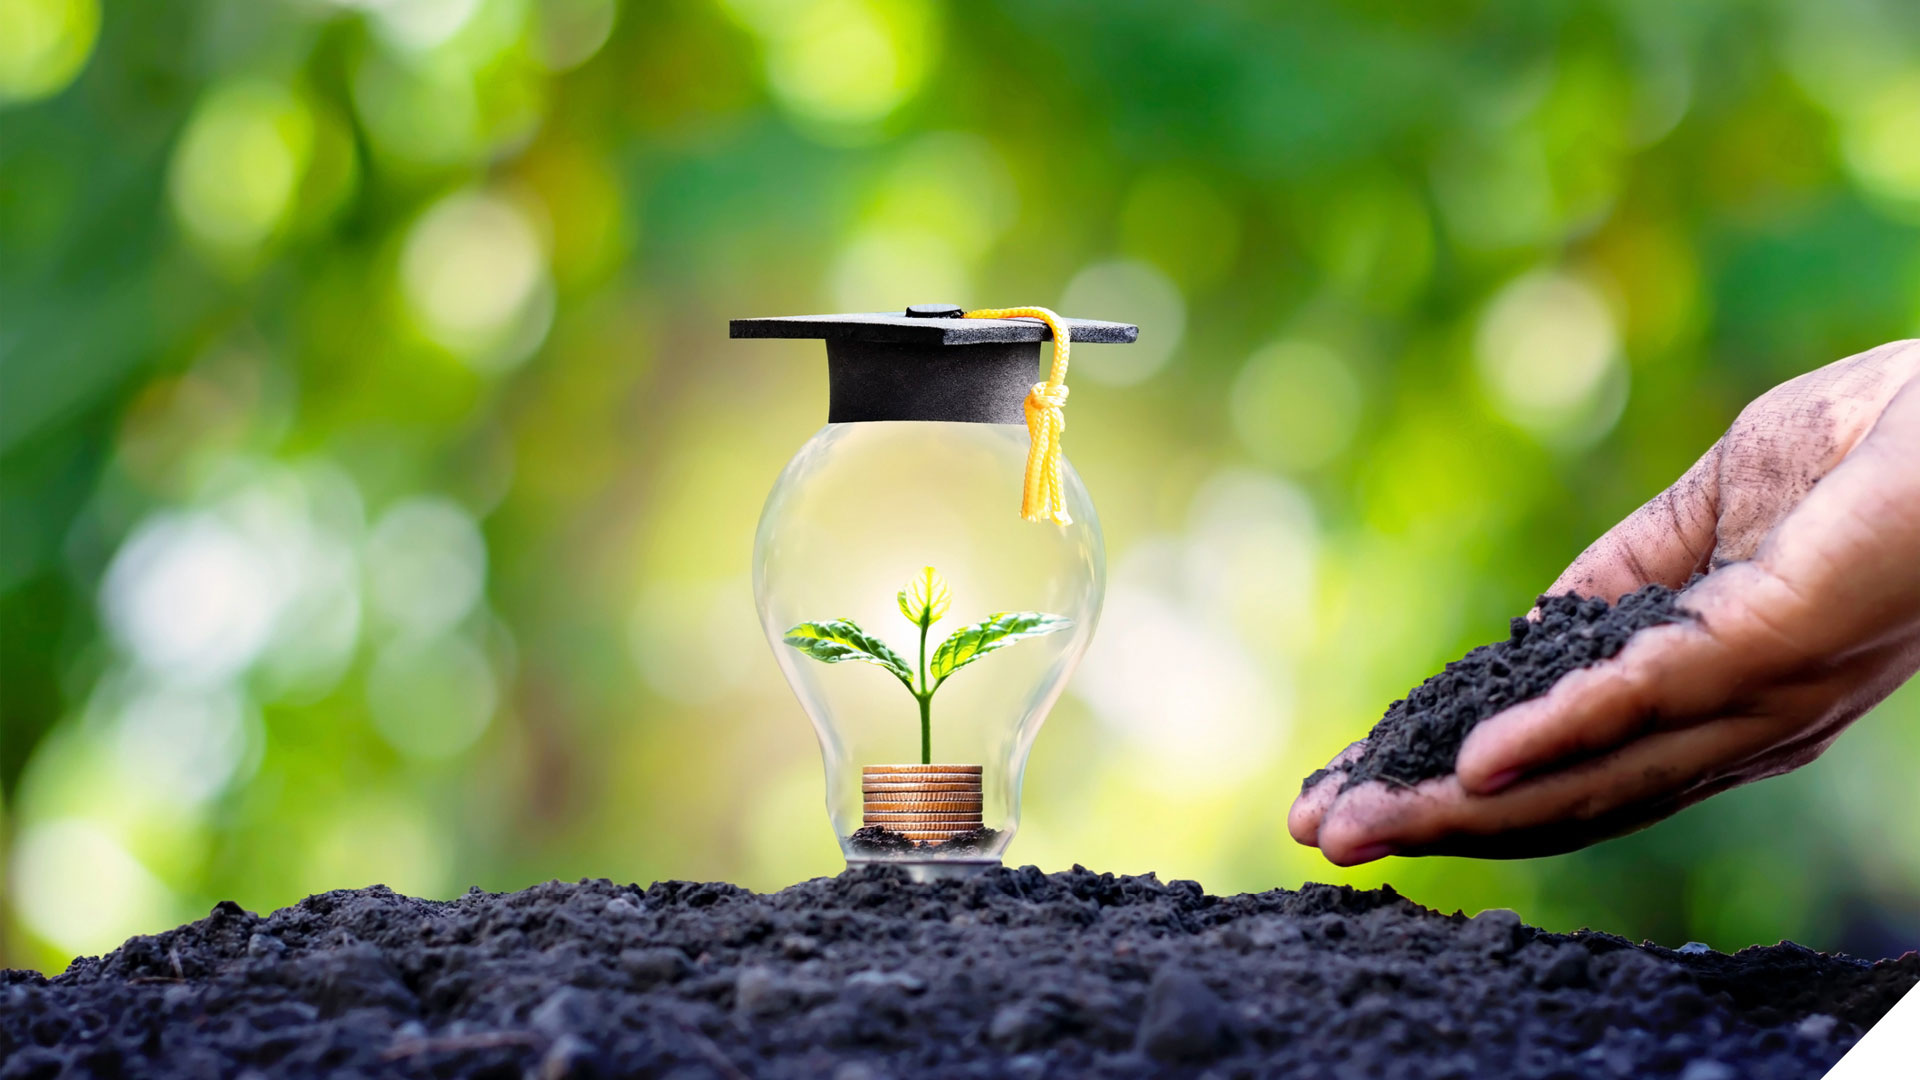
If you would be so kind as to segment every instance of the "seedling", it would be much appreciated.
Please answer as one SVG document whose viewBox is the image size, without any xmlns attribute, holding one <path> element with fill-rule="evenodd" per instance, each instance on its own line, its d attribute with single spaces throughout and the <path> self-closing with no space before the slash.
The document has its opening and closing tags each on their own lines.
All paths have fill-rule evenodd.
<svg viewBox="0 0 1920 1080">
<path fill-rule="evenodd" d="M 952 600 L 949 585 L 934 567 L 926 566 L 898 592 L 899 611 L 919 629 L 919 661 L 917 673 L 895 650 L 848 619 L 802 622 L 786 631 L 785 643 L 824 663 L 859 661 L 881 667 L 899 679 L 919 705 L 922 764 L 931 764 L 931 702 L 936 692 L 957 671 L 985 655 L 1021 641 L 1068 629 L 1073 621 L 1065 617 L 1041 612 L 1002 612 L 954 631 L 928 656 L 929 628 L 947 614 Z"/>
</svg>

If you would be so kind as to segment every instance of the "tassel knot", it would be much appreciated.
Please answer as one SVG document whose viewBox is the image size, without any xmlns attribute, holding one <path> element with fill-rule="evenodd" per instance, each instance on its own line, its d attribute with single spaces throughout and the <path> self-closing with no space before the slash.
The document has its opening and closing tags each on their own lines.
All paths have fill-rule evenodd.
<svg viewBox="0 0 1920 1080">
<path fill-rule="evenodd" d="M 1001 309 L 983 309 L 965 312 L 964 318 L 1008 318 L 1025 317 L 1039 319 L 1049 327 L 1053 340 L 1053 357 L 1048 380 L 1035 384 L 1025 400 L 1024 409 L 1030 440 L 1021 508 L 1022 519 L 1032 522 L 1048 522 L 1063 526 L 1073 523 L 1066 508 L 1060 456 L 1068 389 L 1064 381 L 1067 373 L 1071 334 L 1062 320 L 1049 309 L 1034 307 Z"/>
</svg>

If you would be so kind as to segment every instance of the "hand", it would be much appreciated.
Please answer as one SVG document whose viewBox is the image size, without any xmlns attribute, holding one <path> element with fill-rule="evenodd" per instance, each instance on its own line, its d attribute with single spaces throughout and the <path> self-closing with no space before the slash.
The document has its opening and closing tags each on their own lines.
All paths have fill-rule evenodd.
<svg viewBox="0 0 1920 1080">
<path fill-rule="evenodd" d="M 1452 775 L 1394 790 L 1375 780 L 1341 792 L 1342 766 L 1365 748 L 1363 739 L 1332 760 L 1327 775 L 1296 799 L 1287 822 L 1293 837 L 1343 866 L 1394 854 L 1526 857 L 1570 850 L 1650 824 L 1722 790 L 1794 769 L 1816 758 L 1844 729 L 1920 669 L 1920 341 L 1885 345 L 1781 384 L 1749 405 L 1719 441 L 1674 484 L 1588 547 L 1548 590 L 1615 599 L 1649 582 L 1680 588 L 1698 573 L 1708 573 L 1679 597 L 1692 620 L 1641 631 L 1612 659 L 1565 676 L 1549 693 L 1489 718 L 1468 734 Z"/>
</svg>

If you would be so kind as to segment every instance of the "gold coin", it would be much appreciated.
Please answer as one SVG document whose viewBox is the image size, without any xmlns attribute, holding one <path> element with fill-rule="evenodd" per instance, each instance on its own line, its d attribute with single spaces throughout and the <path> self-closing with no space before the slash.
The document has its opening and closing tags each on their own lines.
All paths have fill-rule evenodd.
<svg viewBox="0 0 1920 1080">
<path fill-rule="evenodd" d="M 862 767 L 863 775 L 870 776 L 877 774 L 905 774 L 950 773 L 978 775 L 982 773 L 984 766 L 976 765 L 922 764 L 918 765 L 871 765 Z"/>
<path fill-rule="evenodd" d="M 863 806 L 867 814 L 897 812 L 932 813 L 955 813 L 980 814 L 983 808 L 981 801 L 976 799 L 971 801 L 928 801 L 880 802 L 869 800 Z"/>
<path fill-rule="evenodd" d="M 983 827 L 984 823 L 981 819 L 960 817 L 927 819 L 878 818 L 865 818 L 863 824 L 869 826 L 879 826 L 894 830 L 933 829 L 947 829 L 962 830 Z"/>
<path fill-rule="evenodd" d="M 945 790 L 953 785 L 947 785 L 940 789 L 930 790 L 923 788 L 914 788 L 896 791 L 878 790 L 868 790 L 863 792 L 863 798 L 867 801 L 915 801 L 978 800 L 982 798 L 982 792 L 978 787 L 958 790 Z"/>
</svg>

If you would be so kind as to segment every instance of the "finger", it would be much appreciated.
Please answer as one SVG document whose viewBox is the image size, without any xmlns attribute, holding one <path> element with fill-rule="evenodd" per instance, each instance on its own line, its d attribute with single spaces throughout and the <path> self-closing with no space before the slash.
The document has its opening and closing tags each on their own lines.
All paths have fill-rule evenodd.
<svg viewBox="0 0 1920 1080">
<path fill-rule="evenodd" d="M 1484 795 L 1500 791 L 1524 776 L 1573 758 L 1593 756 L 1658 727 L 1664 713 L 1672 722 L 1671 709 L 1663 710 L 1663 689 L 1675 670 L 1703 663 L 1703 645 L 1713 644 L 1704 632 L 1693 626 L 1677 624 L 1640 631 L 1615 658 L 1564 676 L 1543 696 L 1517 705 L 1483 721 L 1469 733 L 1456 758 L 1454 773 L 1464 791 Z"/>
<path fill-rule="evenodd" d="M 1514 857 L 1568 850 L 1637 828 L 1745 779 L 1738 764 L 1758 757 L 1787 737 L 1794 720 L 1744 716 L 1723 718 L 1680 730 L 1661 732 L 1633 742 L 1603 757 L 1539 776 L 1493 796 L 1475 796 L 1460 786 L 1456 777 L 1439 778 L 1404 792 L 1369 783 L 1344 792 L 1328 811 L 1319 830 L 1320 848 L 1329 860 L 1344 866 L 1387 852 L 1410 855 L 1465 851 Z"/>
<path fill-rule="evenodd" d="M 1289 832 L 1295 841 L 1305 846 L 1314 846 L 1322 815 L 1338 794 L 1346 778 L 1346 773 L 1342 767 L 1359 757 L 1366 749 L 1366 739 L 1361 739 L 1351 744 L 1334 757 L 1318 775 L 1310 779 L 1290 808 L 1287 823 Z"/>
<path fill-rule="evenodd" d="M 1718 571 L 1682 596 L 1682 610 L 1690 616 L 1687 621 L 1641 630 L 1616 657 L 1565 676 L 1544 696 L 1520 704 L 1480 723 L 1468 735 L 1456 759 L 1455 772 L 1466 792 L 1491 795 L 1527 775 L 1567 761 L 1604 752 L 1652 731 L 1683 725 L 1724 710 L 1736 694 L 1801 651 L 1777 632 L 1775 612 L 1795 609 L 1800 602 L 1760 567 L 1743 564 Z"/>
<path fill-rule="evenodd" d="M 1646 503 L 1585 549 L 1546 591 L 1552 595 L 1573 592 L 1583 596 L 1597 596 L 1610 602 L 1647 584 L 1658 583 L 1680 588 L 1696 573 L 1706 570 L 1714 549 L 1721 443 L 1716 443 L 1670 487 Z"/>
<path fill-rule="evenodd" d="M 1422 823 L 1436 828 L 1456 817 L 1453 807 L 1471 798 L 1451 775 L 1406 786 L 1371 780 L 1336 793 L 1317 824 L 1316 843 L 1327 860 L 1337 866 L 1355 866 L 1400 853 L 1394 838 L 1402 835 L 1423 836 Z"/>
<path fill-rule="evenodd" d="M 1450 856 L 1489 859 L 1528 859 L 1563 854 L 1648 827 L 1696 803 L 1746 782 L 1735 775 L 1698 784 L 1671 794 L 1622 805 L 1613 810 L 1584 820 L 1554 821 L 1488 834 L 1457 833 L 1399 853 L 1409 857 Z"/>
</svg>

